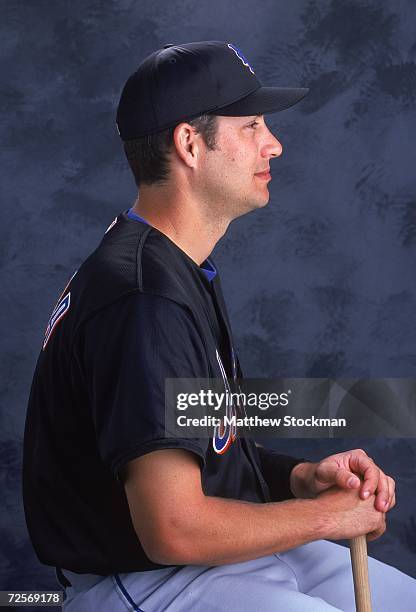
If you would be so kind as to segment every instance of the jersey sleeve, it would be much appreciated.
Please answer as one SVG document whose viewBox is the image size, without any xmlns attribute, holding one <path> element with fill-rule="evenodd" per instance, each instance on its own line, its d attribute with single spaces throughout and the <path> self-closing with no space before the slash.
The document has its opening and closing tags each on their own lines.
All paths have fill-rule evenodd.
<svg viewBox="0 0 416 612">
<path fill-rule="evenodd" d="M 260 461 L 261 471 L 270 491 L 271 501 L 276 502 L 295 498 L 290 488 L 290 474 L 295 465 L 307 461 L 306 459 L 301 459 L 280 454 L 273 450 L 258 445 L 257 450 Z"/>
<path fill-rule="evenodd" d="M 154 450 L 170 448 L 181 448 L 195 453 L 204 464 L 208 439 L 165 438 L 165 378 L 209 378 L 209 373 L 206 353 L 199 334 L 190 314 L 186 309 L 167 298 L 138 293 L 123 298 L 94 316 L 87 324 L 84 333 L 84 361 L 89 389 L 92 416 L 100 457 L 118 480 L 120 468 L 131 460 Z"/>
</svg>

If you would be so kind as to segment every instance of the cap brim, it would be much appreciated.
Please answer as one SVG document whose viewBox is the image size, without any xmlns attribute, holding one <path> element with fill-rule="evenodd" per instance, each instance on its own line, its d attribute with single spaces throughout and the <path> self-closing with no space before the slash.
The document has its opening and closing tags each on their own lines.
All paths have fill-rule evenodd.
<svg viewBox="0 0 416 612">
<path fill-rule="evenodd" d="M 229 105 L 211 112 L 216 115 L 229 116 L 247 116 L 268 114 L 285 110 L 296 104 L 306 96 L 309 91 L 309 88 L 295 88 L 261 87 L 245 97 Z"/>
</svg>

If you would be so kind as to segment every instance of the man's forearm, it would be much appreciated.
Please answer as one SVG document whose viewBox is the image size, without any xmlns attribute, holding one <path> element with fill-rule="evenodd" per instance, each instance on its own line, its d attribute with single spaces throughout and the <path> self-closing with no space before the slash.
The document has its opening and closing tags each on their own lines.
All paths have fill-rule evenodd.
<svg viewBox="0 0 416 612">
<path fill-rule="evenodd" d="M 192 513 L 187 515 L 189 520 L 175 521 L 174 525 L 167 525 L 164 540 L 164 546 L 153 554 L 153 560 L 162 564 L 192 564 L 215 565 L 240 562 L 278 552 L 282 552 L 309 542 L 329 536 L 329 527 L 323 516 L 321 503 L 317 500 L 289 500 L 282 502 L 261 504 L 213 497 L 205 497 L 199 508 L 195 507 Z"/>
</svg>

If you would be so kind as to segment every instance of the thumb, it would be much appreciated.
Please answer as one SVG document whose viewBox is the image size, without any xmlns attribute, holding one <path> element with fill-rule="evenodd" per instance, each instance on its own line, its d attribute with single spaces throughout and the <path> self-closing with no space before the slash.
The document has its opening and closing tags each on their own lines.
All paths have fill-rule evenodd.
<svg viewBox="0 0 416 612">
<path fill-rule="evenodd" d="M 320 463 L 317 467 L 315 475 L 318 487 L 320 484 L 325 485 L 321 488 L 327 488 L 330 486 L 337 485 L 342 488 L 347 489 L 352 489 L 360 487 L 360 478 L 350 471 L 332 462 L 324 462 Z"/>
</svg>

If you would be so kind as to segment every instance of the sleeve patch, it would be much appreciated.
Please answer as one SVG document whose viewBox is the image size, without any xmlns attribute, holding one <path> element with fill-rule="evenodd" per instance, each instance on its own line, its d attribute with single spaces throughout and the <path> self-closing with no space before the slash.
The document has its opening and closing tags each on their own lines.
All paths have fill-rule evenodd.
<svg viewBox="0 0 416 612">
<path fill-rule="evenodd" d="M 69 292 L 59 300 L 49 320 L 45 333 L 43 344 L 43 349 L 44 351 L 50 338 L 54 330 L 57 325 L 62 319 L 68 311 L 70 306 L 71 296 L 71 292 Z"/>
</svg>

